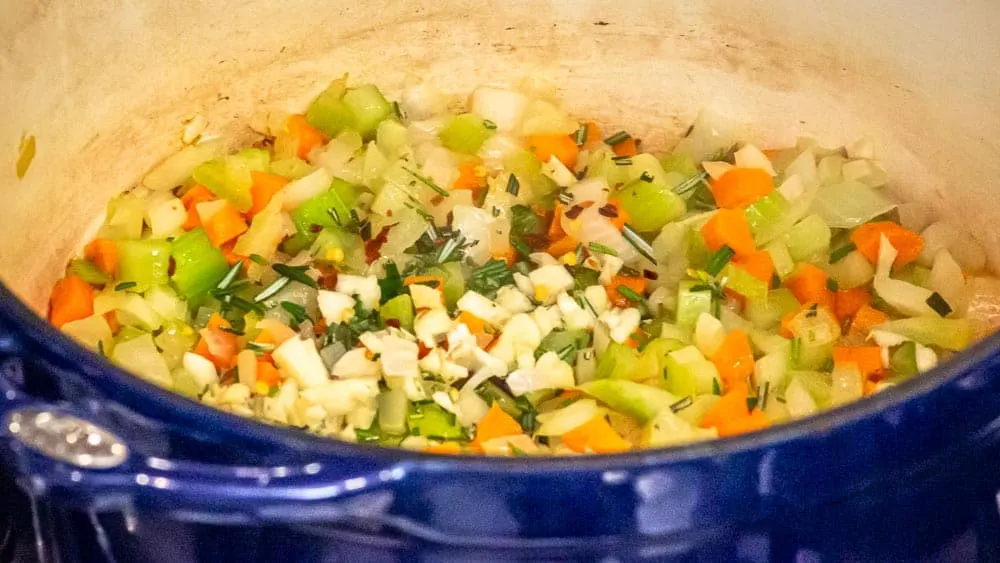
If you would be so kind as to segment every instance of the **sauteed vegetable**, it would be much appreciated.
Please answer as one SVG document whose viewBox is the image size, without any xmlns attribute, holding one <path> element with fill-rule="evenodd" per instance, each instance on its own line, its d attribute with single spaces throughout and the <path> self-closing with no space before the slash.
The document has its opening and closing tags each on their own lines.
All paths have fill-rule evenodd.
<svg viewBox="0 0 1000 563">
<path fill-rule="evenodd" d="M 932 368 L 992 327 L 997 283 L 983 274 L 985 255 L 975 242 L 944 223 L 930 223 L 919 208 L 892 200 L 871 139 L 830 150 L 804 138 L 795 147 L 762 151 L 721 118 L 704 113 L 670 154 L 652 154 L 628 130 L 576 119 L 545 93 L 482 86 L 462 106 L 425 83 L 409 88 L 393 103 L 374 85 L 349 87 L 344 79 L 335 81 L 301 114 L 264 115 L 257 145 L 232 151 L 218 139 L 192 143 L 148 173 L 137 188 L 109 202 L 106 221 L 52 290 L 50 322 L 141 378 L 229 412 L 342 439 L 452 454 L 535 455 L 619 452 L 743 434 L 863 398 Z"/>
</svg>

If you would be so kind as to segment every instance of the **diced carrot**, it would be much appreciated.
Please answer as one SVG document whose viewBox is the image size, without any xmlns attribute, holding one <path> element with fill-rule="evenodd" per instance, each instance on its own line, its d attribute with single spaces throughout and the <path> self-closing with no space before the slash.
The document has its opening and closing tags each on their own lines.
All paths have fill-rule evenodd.
<svg viewBox="0 0 1000 563">
<path fill-rule="evenodd" d="M 116 311 L 107 311 L 103 316 L 109 327 L 113 335 L 117 334 L 121 326 L 118 320 Z"/>
<path fill-rule="evenodd" d="M 456 442 L 443 442 L 443 443 L 426 447 L 422 450 L 426 453 L 429 453 L 447 455 L 457 455 L 462 453 L 462 448 L 460 444 Z"/>
<path fill-rule="evenodd" d="M 894 263 L 896 267 L 905 265 L 915 260 L 920 254 L 924 246 L 924 241 L 922 236 L 890 221 L 881 221 L 861 225 L 855 228 L 850 235 L 850 239 L 856 246 L 858 251 L 873 263 L 877 262 L 880 245 L 881 237 L 884 234 L 898 253 Z"/>
<path fill-rule="evenodd" d="M 726 172 L 718 179 L 712 182 L 710 188 L 716 203 L 719 207 L 731 209 L 747 206 L 772 193 L 774 189 L 772 177 L 766 171 L 756 168 L 732 168 Z"/>
<path fill-rule="evenodd" d="M 271 199 L 289 183 L 288 179 L 282 176 L 258 171 L 251 171 L 252 182 L 251 187 L 252 205 L 248 215 L 253 216 L 259 213 L 270 203 Z"/>
<path fill-rule="evenodd" d="M 717 427 L 724 424 L 726 421 L 744 418 L 750 415 L 747 403 L 748 393 L 745 387 L 739 387 L 729 391 L 722 395 L 703 416 L 699 424 L 700 427 L 705 428 Z"/>
<path fill-rule="evenodd" d="M 587 130 L 586 131 L 586 136 L 584 142 L 584 148 L 592 148 L 602 143 L 603 141 L 600 128 L 596 122 L 590 121 L 586 123 Z"/>
<path fill-rule="evenodd" d="M 213 313 L 209 319 L 204 330 L 211 333 L 212 338 L 222 343 L 215 355 L 203 333 L 193 351 L 211 360 L 220 371 L 231 367 L 235 361 L 237 349 L 237 336 L 222 329 L 231 327 L 230 323 L 218 313 Z"/>
<path fill-rule="evenodd" d="M 555 134 L 544 134 L 527 136 L 526 144 L 540 162 L 545 163 L 549 161 L 553 155 L 571 171 L 576 163 L 579 151 L 574 139 L 571 135 Z"/>
<path fill-rule="evenodd" d="M 561 239 L 566 236 L 566 234 L 561 225 L 561 220 L 562 216 L 565 211 L 565 206 L 560 202 L 556 201 L 553 211 L 553 216 L 548 229 L 547 234 L 548 240 L 553 242 Z"/>
<path fill-rule="evenodd" d="M 194 186 L 186 192 L 182 198 L 182 202 L 187 210 L 187 217 L 185 222 L 181 227 L 186 230 L 191 230 L 201 225 L 201 220 L 196 208 L 197 204 L 217 200 L 216 196 L 205 186 L 200 184 Z"/>
<path fill-rule="evenodd" d="M 481 187 L 483 183 L 483 178 L 479 172 L 479 163 L 475 161 L 468 161 L 459 165 L 459 177 L 452 183 L 452 189 L 462 189 L 475 190 Z"/>
<path fill-rule="evenodd" d="M 206 234 L 214 246 L 219 247 L 242 234 L 248 229 L 248 225 L 236 207 L 230 204 L 227 204 L 203 223 Z"/>
<path fill-rule="evenodd" d="M 296 156 L 301 159 L 306 160 L 313 148 L 322 145 L 326 140 L 324 134 L 310 125 L 304 115 L 296 114 L 289 117 L 286 123 L 286 127 L 291 136 L 296 140 Z"/>
<path fill-rule="evenodd" d="M 427 275 L 421 275 L 419 276 L 408 276 L 403 280 L 404 286 L 407 286 L 415 284 L 420 284 L 427 285 L 436 289 L 443 290 L 445 280 L 443 276 Z"/>
<path fill-rule="evenodd" d="M 476 435 L 473 441 L 474 446 L 480 449 L 482 444 L 492 439 L 506 436 L 522 434 L 523 430 L 520 424 L 500 408 L 497 403 L 493 403 L 487 413 L 479 422 L 476 427 Z"/>
<path fill-rule="evenodd" d="M 623 230 L 625 224 L 629 222 L 630 218 L 628 215 L 619 199 L 609 199 L 607 203 L 615 208 L 615 217 L 607 217 L 618 232 Z"/>
<path fill-rule="evenodd" d="M 889 321 L 889 317 L 883 312 L 876 309 L 871 306 L 866 304 L 861 307 L 855 314 L 850 327 L 849 333 L 863 336 L 867 336 L 871 329 L 879 325 Z"/>
<path fill-rule="evenodd" d="M 766 282 L 770 285 L 774 275 L 775 269 L 770 252 L 763 250 L 758 250 L 744 256 L 734 258 L 732 262 L 736 265 L 741 267 L 754 277 Z"/>
<path fill-rule="evenodd" d="M 747 334 L 737 329 L 728 333 L 722 343 L 710 359 L 718 370 L 724 384 L 723 389 L 727 390 L 746 382 L 747 378 L 753 373 L 754 365 L 753 354 Z"/>
<path fill-rule="evenodd" d="M 85 247 L 84 252 L 85 257 L 90 260 L 102 271 L 112 276 L 115 276 L 117 265 L 117 245 L 113 240 L 97 238 L 92 241 Z"/>
<path fill-rule="evenodd" d="M 828 276 L 824 271 L 811 264 L 802 263 L 784 284 L 789 289 L 799 302 L 804 304 L 813 303 L 833 309 L 835 299 L 834 294 L 828 287 Z"/>
<path fill-rule="evenodd" d="M 883 370 L 881 350 L 880 346 L 834 346 L 832 354 L 834 364 L 851 363 L 855 363 L 866 378 L 879 373 Z"/>
<path fill-rule="evenodd" d="M 460 323 L 465 324 L 471 334 L 475 336 L 477 340 L 477 345 L 481 348 L 486 349 L 489 344 L 494 340 L 495 334 L 491 332 L 491 329 L 486 321 L 466 311 L 461 311 L 456 320 Z"/>
<path fill-rule="evenodd" d="M 270 387 L 273 387 L 281 383 L 282 377 L 280 371 L 271 361 L 259 360 L 257 362 L 257 381 L 261 381 L 265 383 Z"/>
<path fill-rule="evenodd" d="M 603 415 L 599 415 L 587 422 L 569 431 L 561 436 L 562 442 L 572 450 L 581 453 L 592 451 L 598 453 L 615 453 L 629 450 L 632 446 L 626 441 L 612 428 Z"/>
<path fill-rule="evenodd" d="M 838 319 L 843 319 L 854 316 L 860 310 L 862 306 L 872 303 L 872 296 L 863 286 L 849 289 L 837 291 L 836 295 L 834 311 Z"/>
<path fill-rule="evenodd" d="M 877 386 L 877 382 L 868 378 L 863 381 L 863 395 L 866 397 L 876 393 Z"/>
<path fill-rule="evenodd" d="M 637 143 L 635 139 L 631 137 L 629 137 L 612 146 L 612 149 L 615 155 L 619 157 L 626 157 L 635 156 L 638 151 Z"/>
<path fill-rule="evenodd" d="M 94 289 L 80 277 L 74 275 L 70 275 L 57 282 L 53 288 L 50 301 L 50 322 L 57 327 L 61 327 L 66 323 L 85 318 L 93 314 Z"/>
<path fill-rule="evenodd" d="M 719 209 L 714 216 L 705 223 L 701 229 L 707 247 L 713 251 L 718 251 L 724 246 L 729 246 L 734 252 L 736 256 L 746 256 L 754 252 L 755 246 L 748 222 L 742 209 Z"/>
<path fill-rule="evenodd" d="M 577 240 L 571 236 L 567 235 L 556 241 L 551 243 L 547 250 L 549 254 L 557 258 L 571 252 L 574 252 L 579 244 Z"/>
<path fill-rule="evenodd" d="M 233 251 L 236 241 L 232 240 L 220 246 L 220 249 L 226 259 L 228 264 L 231 266 L 241 261 L 244 263 L 244 271 L 250 266 L 251 262 L 249 257 L 236 254 Z"/>
<path fill-rule="evenodd" d="M 517 259 L 517 252 L 516 248 L 512 246 L 508 246 L 506 250 L 502 252 L 493 252 L 490 257 L 497 260 L 502 260 L 507 263 L 508 266 L 513 266 Z"/>
<path fill-rule="evenodd" d="M 764 412 L 756 409 L 747 416 L 740 418 L 726 420 L 719 424 L 715 427 L 721 437 L 733 436 L 761 430 L 770 426 L 770 421 Z"/>
<path fill-rule="evenodd" d="M 634 304 L 633 300 L 628 298 L 619 291 L 619 288 L 623 286 L 641 296 L 645 293 L 646 279 L 643 277 L 637 277 L 614 275 L 606 288 L 606 292 L 611 303 L 618 307 L 624 308 Z"/>
</svg>

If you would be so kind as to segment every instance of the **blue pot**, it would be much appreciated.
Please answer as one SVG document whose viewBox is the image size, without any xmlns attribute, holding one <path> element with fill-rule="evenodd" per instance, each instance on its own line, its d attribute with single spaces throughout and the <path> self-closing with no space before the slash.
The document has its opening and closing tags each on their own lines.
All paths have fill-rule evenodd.
<svg viewBox="0 0 1000 563">
<path fill-rule="evenodd" d="M 469 561 L 481 559 L 637 559 L 778 560 L 809 554 L 867 560 L 994 553 L 990 544 L 968 539 L 971 530 L 994 530 L 998 415 L 1000 400 L 1000 336 L 992 336 L 930 373 L 863 401 L 756 434 L 666 450 L 570 459 L 501 459 L 439 456 L 332 441 L 235 417 L 203 406 L 134 378 L 68 340 L 3 289 L 0 298 L 0 406 L 2 459 L 35 505 L 37 532 L 48 549 L 69 562 L 101 555 L 124 561 L 299 560 L 404 560 L 417 555 L 433 561 Z M 27 445 L 10 422 L 39 415 L 85 420 L 113 434 L 126 449 L 104 469 L 52 450 L 52 443 Z"/>
</svg>

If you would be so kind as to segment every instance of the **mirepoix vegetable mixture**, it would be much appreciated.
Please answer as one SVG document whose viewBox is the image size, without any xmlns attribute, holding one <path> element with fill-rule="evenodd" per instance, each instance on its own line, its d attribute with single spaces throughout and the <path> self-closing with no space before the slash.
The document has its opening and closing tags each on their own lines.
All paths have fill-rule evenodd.
<svg viewBox="0 0 1000 563">
<path fill-rule="evenodd" d="M 148 173 L 137 188 L 109 202 L 101 229 L 52 290 L 51 323 L 139 377 L 225 411 L 340 439 L 451 454 L 532 455 L 607 453 L 666 446 L 755 431 L 865 397 L 926 371 L 992 328 L 999 292 L 984 270 L 982 247 L 946 223 L 930 223 L 922 208 L 894 202 L 882 187 L 888 182 L 869 138 L 832 150 L 804 138 L 795 147 L 766 151 L 741 140 L 736 125 L 704 113 L 670 154 L 651 154 L 628 130 L 576 119 L 545 93 L 483 86 L 474 90 L 464 104 L 423 83 L 409 88 L 393 103 L 374 85 L 348 87 L 343 78 L 334 82 L 301 114 L 268 113 L 261 121 L 259 143 L 233 152 L 188 126 L 185 148 Z"/>
</svg>

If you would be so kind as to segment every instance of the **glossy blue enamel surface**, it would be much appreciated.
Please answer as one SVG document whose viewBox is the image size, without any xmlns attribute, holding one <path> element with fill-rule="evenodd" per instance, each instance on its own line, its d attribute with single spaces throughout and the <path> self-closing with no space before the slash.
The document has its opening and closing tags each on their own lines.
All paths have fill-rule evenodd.
<svg viewBox="0 0 1000 563">
<path fill-rule="evenodd" d="M 752 435 L 672 450 L 570 460 L 485 459 L 440 457 L 339 443 L 236 418 L 162 391 L 116 369 L 66 340 L 4 291 L 0 296 L 0 356 L 4 357 L 0 413 L 24 404 L 48 403 L 98 423 L 122 437 L 133 453 L 123 466 L 109 471 L 84 471 L 53 462 L 0 436 L 1 457 L 27 491 L 46 502 L 57 526 L 80 531 L 81 549 L 118 549 L 126 561 L 154 545 L 163 529 L 184 540 L 166 545 L 149 560 L 209 560 L 231 551 L 248 560 L 269 560 L 276 550 L 293 549 L 306 559 L 323 556 L 394 561 L 406 553 L 422 553 L 434 560 L 473 560 L 494 549 L 509 550 L 511 557 L 552 556 L 658 559 L 673 554 L 721 561 L 744 551 L 743 560 L 782 559 L 804 549 L 846 556 L 902 558 L 937 552 L 995 515 L 996 420 L 1000 409 L 1000 355 L 993 337 L 939 370 L 872 399 L 795 424 Z M 102 548 L 92 536 L 98 527 L 107 541 Z M 257 541 L 263 526 L 275 544 Z M 977 553 L 987 548 L 973 541 Z"/>
</svg>

